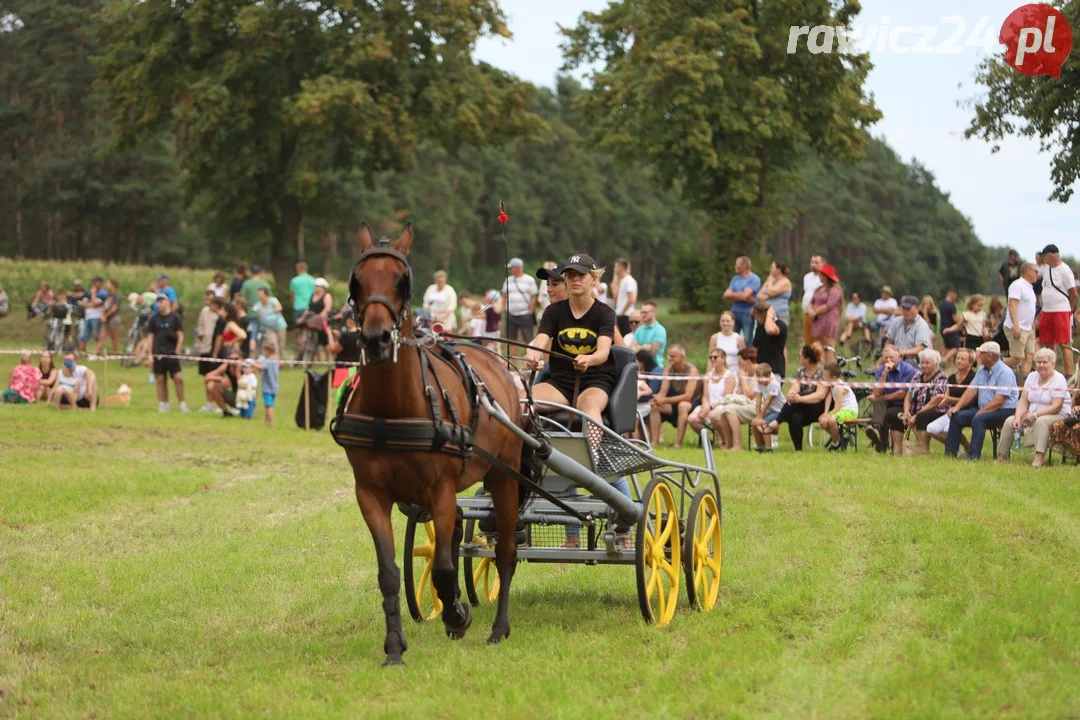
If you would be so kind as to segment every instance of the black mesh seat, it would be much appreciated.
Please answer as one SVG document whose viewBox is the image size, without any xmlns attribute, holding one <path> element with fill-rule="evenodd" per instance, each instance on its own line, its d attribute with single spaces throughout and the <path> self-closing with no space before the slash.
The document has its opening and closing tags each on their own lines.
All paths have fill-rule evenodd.
<svg viewBox="0 0 1080 720">
<path fill-rule="evenodd" d="M 617 382 L 610 396 L 608 405 L 603 414 L 605 425 L 615 433 L 622 434 L 630 433 L 635 429 L 637 418 L 636 414 L 638 373 L 635 353 L 628 348 L 613 346 L 610 351 L 615 361 Z M 581 430 L 579 419 L 566 411 L 543 414 L 571 430 Z M 551 375 L 547 365 L 536 376 L 535 383 L 541 383 Z"/>
</svg>

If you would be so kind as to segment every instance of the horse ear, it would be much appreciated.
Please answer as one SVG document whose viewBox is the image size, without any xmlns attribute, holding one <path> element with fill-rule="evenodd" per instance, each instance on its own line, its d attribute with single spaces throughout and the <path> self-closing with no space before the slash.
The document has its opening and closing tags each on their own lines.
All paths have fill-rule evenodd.
<svg viewBox="0 0 1080 720">
<path fill-rule="evenodd" d="M 408 255 L 413 239 L 413 233 L 411 225 L 411 222 L 405 224 L 405 226 L 395 245 L 395 249 L 405 255 Z"/>
<path fill-rule="evenodd" d="M 365 252 L 371 249 L 373 245 L 370 228 L 364 223 L 362 223 L 358 232 L 358 240 L 360 251 Z"/>
</svg>

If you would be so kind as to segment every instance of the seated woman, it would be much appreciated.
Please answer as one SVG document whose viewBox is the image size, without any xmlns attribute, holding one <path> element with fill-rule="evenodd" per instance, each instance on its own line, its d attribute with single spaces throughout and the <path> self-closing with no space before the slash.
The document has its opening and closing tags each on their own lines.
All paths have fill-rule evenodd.
<svg viewBox="0 0 1080 720">
<path fill-rule="evenodd" d="M 53 357 L 51 353 L 47 351 L 42 351 L 40 355 L 38 367 L 41 373 L 41 378 L 39 385 L 37 399 L 38 402 L 47 402 L 50 396 L 52 390 L 56 383 L 58 374 L 58 370 L 54 363 Z"/>
<path fill-rule="evenodd" d="M 615 315 L 612 309 L 594 297 L 592 290 L 604 272 L 589 255 L 579 254 L 571 257 L 564 267 L 563 275 L 567 282 L 568 299 L 548 306 L 541 319 L 538 333 L 525 357 L 526 368 L 535 369 L 544 363 L 545 350 L 550 350 L 551 372 L 550 378 L 532 387 L 533 400 L 574 406 L 600 424 L 616 382 L 615 361 L 610 351 L 614 339 Z"/>
<path fill-rule="evenodd" d="M 929 453 L 931 437 L 945 443 L 950 423 L 948 409 L 958 401 L 975 375 L 975 351 L 970 348 L 962 348 L 957 351 L 956 358 L 957 371 L 947 378 L 948 389 L 946 393 L 932 397 L 922 410 L 916 415 L 915 426 L 917 438 L 924 451 Z M 961 444 L 966 450 L 967 440 L 962 437 Z"/>
<path fill-rule="evenodd" d="M 998 461 L 1008 461 L 1014 441 L 1014 431 L 1021 431 L 1024 446 L 1035 446 L 1035 452 L 1032 467 L 1041 467 L 1049 444 L 1051 427 L 1072 413 L 1072 399 L 1065 376 L 1055 369 L 1056 353 L 1054 348 L 1040 348 L 1035 354 L 1035 370 L 1028 375 L 1016 407 L 1015 414 L 1004 421 L 998 447 Z"/>
<path fill-rule="evenodd" d="M 42 375 L 40 369 L 32 364 L 32 355 L 30 351 L 23 351 L 20 356 L 20 363 L 11 372 L 8 388 L 3 393 L 3 402 L 15 404 L 26 404 L 36 402 L 39 394 L 40 383 Z"/>
<path fill-rule="evenodd" d="M 207 397 L 222 411 L 223 417 L 239 416 L 241 412 L 236 406 L 236 395 L 241 374 L 241 366 L 242 354 L 239 349 L 232 349 L 227 354 L 227 358 L 230 362 L 221 363 L 204 376 Z"/>
<path fill-rule="evenodd" d="M 697 434 L 708 425 L 716 429 L 722 448 L 726 449 L 730 446 L 728 434 L 729 428 L 720 424 L 720 417 L 723 411 L 723 402 L 727 395 L 735 391 L 737 380 L 737 373 L 727 367 L 726 354 L 722 348 L 713 346 L 709 355 L 709 366 L 702 382 L 703 386 L 701 404 L 691 412 L 686 421 Z"/>
<path fill-rule="evenodd" d="M 937 398 L 945 396 L 947 392 L 948 377 L 941 369 L 941 355 L 934 349 L 926 349 L 918 354 L 921 373 L 915 377 L 914 382 L 924 384 L 910 390 L 904 400 L 902 411 L 897 416 L 887 415 L 885 424 L 889 431 L 895 454 L 903 454 L 903 437 L 906 431 L 913 429 L 918 433 L 919 415 Z M 929 436 L 923 427 L 925 439 L 918 436 L 922 453 L 929 454 Z M 897 453 L 898 448 L 902 453 Z"/>
<path fill-rule="evenodd" d="M 797 452 L 802 450 L 804 428 L 817 420 L 824 411 L 824 401 L 829 389 L 816 383 L 824 378 L 821 363 L 824 350 L 819 342 L 812 345 L 804 345 L 800 353 L 800 367 L 786 397 L 787 401 L 777 418 L 763 427 L 763 434 L 776 433 L 780 423 L 788 423 L 793 447 Z"/>
<path fill-rule="evenodd" d="M 747 347 L 739 351 L 736 372 L 736 384 L 733 392 L 726 396 L 720 410 L 718 421 L 720 428 L 727 427 L 726 435 L 730 438 L 728 450 L 743 450 L 741 426 L 752 422 L 756 414 L 756 396 L 759 388 L 754 375 L 758 358 L 757 347 Z"/>
</svg>

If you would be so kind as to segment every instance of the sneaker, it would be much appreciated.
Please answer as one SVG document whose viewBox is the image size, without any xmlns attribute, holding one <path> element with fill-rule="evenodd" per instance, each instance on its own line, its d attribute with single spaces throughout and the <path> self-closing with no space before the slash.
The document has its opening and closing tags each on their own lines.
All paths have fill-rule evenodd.
<svg viewBox="0 0 1080 720">
<path fill-rule="evenodd" d="M 880 431 L 876 425 L 869 425 L 865 431 L 866 436 L 872 443 L 875 449 L 877 449 L 880 453 L 882 444 L 882 439 Z"/>
<path fill-rule="evenodd" d="M 216 408 L 215 404 L 207 402 L 204 406 L 199 409 L 199 412 L 213 412 Z"/>
<path fill-rule="evenodd" d="M 158 411 L 164 413 L 170 411 L 170 404 L 166 402 L 159 402 L 158 407 Z"/>
<path fill-rule="evenodd" d="M 841 450 L 841 442 L 831 442 L 826 445 L 826 449 L 830 452 L 837 452 Z"/>
<path fill-rule="evenodd" d="M 239 409 L 230 407 L 227 411 L 228 415 L 236 417 L 241 415 L 241 411 Z"/>
<path fill-rule="evenodd" d="M 562 546 L 563 549 L 580 549 L 580 536 L 568 536 L 566 540 Z"/>
<path fill-rule="evenodd" d="M 179 410 L 184 413 L 186 413 L 191 412 L 189 408 L 186 404 L 186 402 L 181 402 L 179 405 Z"/>
</svg>

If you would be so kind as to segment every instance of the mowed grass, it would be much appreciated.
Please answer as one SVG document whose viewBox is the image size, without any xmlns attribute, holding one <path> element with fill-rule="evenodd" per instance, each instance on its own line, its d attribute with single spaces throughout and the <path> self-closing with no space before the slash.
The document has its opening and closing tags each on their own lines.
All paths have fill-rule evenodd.
<svg viewBox="0 0 1080 720">
<path fill-rule="evenodd" d="M 638 612 L 633 568 L 520 564 L 513 583 L 510 640 L 495 648 L 484 644 L 494 607 L 478 607 L 469 637 L 452 644 L 438 622 L 416 625 L 406 617 L 407 668 L 381 669 L 383 625 L 372 544 L 353 497 L 351 469 L 326 432 L 304 433 L 290 423 L 300 375 L 286 372 L 278 428 L 252 422 L 201 415 L 157 414 L 144 370 L 110 369 L 110 384 L 124 376 L 136 388 L 133 407 L 89 414 L 0 405 L 0 716 L 97 717 L 465 717 L 974 717 L 1074 717 L 1080 714 L 1080 590 L 1077 569 L 1080 531 L 1077 469 L 1058 466 L 1035 473 L 1021 460 L 1006 466 L 847 454 L 723 454 L 721 459 L 724 512 L 724 586 L 718 608 L 706 616 L 689 610 L 684 595 L 672 626 L 646 627 Z M 699 463 L 697 447 L 671 455 Z M 6 378 L 12 359 L 3 356 L 0 369 Z M 398 515 L 398 553 L 405 523 Z"/>
</svg>

